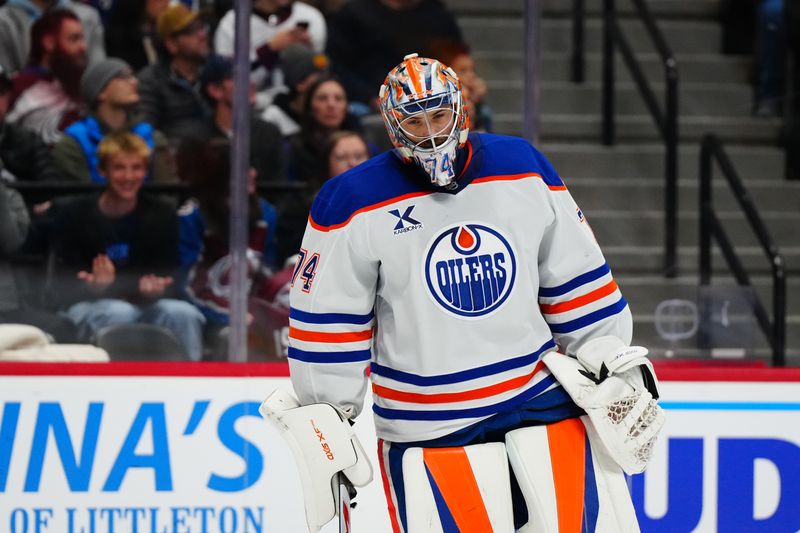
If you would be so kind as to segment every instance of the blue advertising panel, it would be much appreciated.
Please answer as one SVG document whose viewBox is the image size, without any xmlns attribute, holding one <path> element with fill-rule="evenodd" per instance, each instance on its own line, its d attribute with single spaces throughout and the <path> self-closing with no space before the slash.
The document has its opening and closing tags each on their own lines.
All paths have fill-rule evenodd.
<svg viewBox="0 0 800 533">
<path fill-rule="evenodd" d="M 166 533 L 300 532 L 306 531 L 300 483 L 291 453 L 278 433 L 260 418 L 257 406 L 274 388 L 291 388 L 284 365 L 118 364 L 90 365 L 0 365 L 0 531 L 11 533 L 108 533 L 121 532 Z M 642 532 L 800 532 L 800 372 L 768 370 L 727 373 L 697 369 L 687 372 L 662 371 L 662 404 L 669 416 L 648 471 L 629 480 Z M 376 480 L 358 492 L 358 506 L 353 512 L 353 531 L 391 532 L 376 456 L 376 441 L 371 416 L 360 416 L 355 428 L 372 459 Z M 323 531 L 338 531 L 332 522 Z M 367 398 L 365 413 L 372 407 Z"/>
</svg>

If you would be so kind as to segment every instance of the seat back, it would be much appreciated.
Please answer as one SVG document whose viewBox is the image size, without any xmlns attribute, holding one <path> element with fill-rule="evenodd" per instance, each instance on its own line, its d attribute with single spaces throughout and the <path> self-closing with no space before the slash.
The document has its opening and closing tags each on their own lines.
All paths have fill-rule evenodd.
<svg viewBox="0 0 800 533">
<path fill-rule="evenodd" d="M 134 323 L 109 326 L 101 329 L 95 335 L 94 344 L 107 351 L 112 360 L 157 361 L 184 360 L 190 359 L 185 349 L 173 332 L 160 326 L 150 324 Z"/>
</svg>

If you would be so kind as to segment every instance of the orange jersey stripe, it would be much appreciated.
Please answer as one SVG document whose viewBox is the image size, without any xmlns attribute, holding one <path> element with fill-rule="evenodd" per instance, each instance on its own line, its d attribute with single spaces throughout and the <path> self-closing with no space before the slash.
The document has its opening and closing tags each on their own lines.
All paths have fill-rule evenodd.
<svg viewBox="0 0 800 533">
<path fill-rule="evenodd" d="M 547 425 L 548 440 L 555 488 L 558 519 L 558 533 L 581 533 L 584 501 L 585 437 L 585 430 L 582 422 L 577 418 L 572 418 L 555 424 Z"/>
<path fill-rule="evenodd" d="M 596 301 L 615 292 L 618 287 L 613 279 L 609 283 L 582 296 L 563 302 L 556 304 L 541 304 L 540 308 L 543 314 L 554 314 L 566 312 L 583 306 Z"/>
<path fill-rule="evenodd" d="M 303 330 L 293 327 L 289 327 L 289 337 L 296 340 L 314 342 L 320 342 L 339 343 L 363 341 L 371 339 L 373 335 L 372 329 L 355 332 L 344 332 L 340 333 L 322 332 L 318 332 Z"/>
<path fill-rule="evenodd" d="M 461 178 L 469 167 L 473 155 L 471 143 L 468 140 L 466 143 L 466 147 L 468 151 L 468 153 L 466 161 L 462 170 L 458 177 L 456 178 L 457 180 Z"/>
<path fill-rule="evenodd" d="M 318 231 L 326 232 L 347 226 L 354 217 L 360 214 L 385 207 L 395 203 L 414 198 L 435 194 L 435 191 L 418 191 L 388 199 L 378 203 L 365 206 L 356 210 L 343 222 L 326 226 L 318 223 L 310 216 L 308 220 L 311 226 Z M 534 173 L 523 173 L 519 174 L 488 176 L 474 179 L 471 183 L 484 183 L 496 181 L 511 181 L 529 178 L 535 178 L 542 179 L 541 175 Z M 567 190 L 566 186 L 562 185 L 559 186 L 547 185 L 550 190 Z"/>
<path fill-rule="evenodd" d="M 536 178 L 541 179 L 544 181 L 541 175 L 537 173 L 520 173 L 520 174 L 489 176 L 477 178 L 471 182 L 474 183 L 482 183 L 496 181 L 510 181 L 529 178 Z M 551 185 L 547 184 L 547 187 L 551 190 L 557 191 L 562 190 L 567 190 L 566 185 Z"/>
<path fill-rule="evenodd" d="M 313 228 L 319 231 L 325 232 L 341 228 L 349 224 L 349 223 L 356 215 L 374 210 L 402 201 L 409 199 L 428 195 L 434 193 L 431 191 L 419 191 L 392 198 L 386 200 L 378 203 L 366 206 L 355 211 L 343 222 L 335 224 L 329 226 L 325 226 L 318 224 L 309 215 L 309 222 Z"/>
<path fill-rule="evenodd" d="M 424 462 L 439 489 L 461 533 L 485 533 L 493 530 L 466 452 L 462 446 L 457 448 L 423 448 L 423 456 Z"/>
<path fill-rule="evenodd" d="M 404 402 L 425 404 L 458 402 L 479 399 L 489 397 L 521 387 L 528 383 L 543 366 L 543 362 L 539 361 L 530 374 L 511 379 L 501 383 L 468 391 L 449 393 L 438 393 L 432 394 L 404 392 L 378 385 L 372 384 L 373 393 L 382 398 Z"/>
</svg>

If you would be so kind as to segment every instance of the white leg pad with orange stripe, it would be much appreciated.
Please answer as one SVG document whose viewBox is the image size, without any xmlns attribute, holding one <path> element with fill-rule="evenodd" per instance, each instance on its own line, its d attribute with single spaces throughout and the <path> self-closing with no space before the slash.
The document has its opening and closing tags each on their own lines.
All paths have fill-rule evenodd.
<svg viewBox="0 0 800 533">
<path fill-rule="evenodd" d="M 408 533 L 437 533 L 445 531 L 459 531 L 463 533 L 510 533 L 514 531 L 513 516 L 508 465 L 505 447 L 501 442 L 460 447 L 446 448 L 409 448 L 403 455 L 403 473 L 406 502 Z"/>
<path fill-rule="evenodd" d="M 510 462 L 528 507 L 529 522 L 520 529 L 519 533 L 627 533 L 640 531 L 623 472 L 608 454 L 595 435 L 589 434 L 580 419 L 569 419 L 554 424 L 520 429 L 509 432 L 506 436 L 506 448 Z"/>
</svg>

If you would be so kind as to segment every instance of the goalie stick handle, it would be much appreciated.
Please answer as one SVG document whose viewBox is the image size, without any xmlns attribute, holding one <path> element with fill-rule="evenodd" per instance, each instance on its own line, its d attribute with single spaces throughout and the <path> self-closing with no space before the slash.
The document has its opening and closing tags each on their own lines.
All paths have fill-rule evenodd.
<svg viewBox="0 0 800 533">
<path fill-rule="evenodd" d="M 342 472 L 336 474 L 338 487 L 337 496 L 337 512 L 339 519 L 339 533 L 352 533 L 350 509 L 354 506 L 351 503 L 351 490 L 355 492 L 352 486 Z"/>
</svg>

